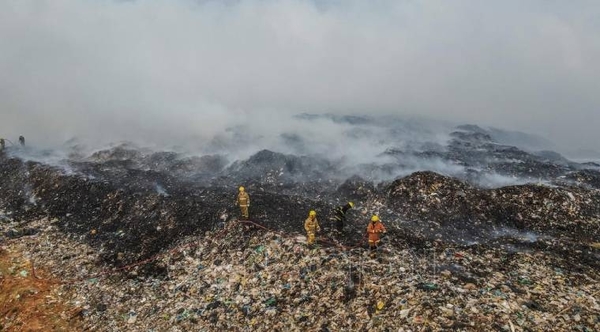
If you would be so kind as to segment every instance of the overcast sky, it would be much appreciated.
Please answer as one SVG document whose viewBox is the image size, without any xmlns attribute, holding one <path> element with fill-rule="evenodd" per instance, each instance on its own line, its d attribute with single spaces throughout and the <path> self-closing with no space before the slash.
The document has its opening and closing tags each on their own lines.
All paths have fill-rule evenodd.
<svg viewBox="0 0 600 332">
<path fill-rule="evenodd" d="M 56 144 L 77 135 L 105 141 L 127 139 L 166 141 L 216 135 L 226 127 L 240 122 L 253 123 L 263 132 L 278 126 L 278 122 L 253 119 L 258 112 L 285 114 L 304 112 L 407 114 L 514 129 L 542 135 L 570 149 L 597 147 L 600 131 L 600 1 L 508 0 L 502 1 L 456 0 L 284 1 L 262 0 L 218 1 L 166 0 L 128 1 L 104 0 L 0 0 L 0 136 L 15 139 L 20 133 L 46 144 Z"/>
</svg>

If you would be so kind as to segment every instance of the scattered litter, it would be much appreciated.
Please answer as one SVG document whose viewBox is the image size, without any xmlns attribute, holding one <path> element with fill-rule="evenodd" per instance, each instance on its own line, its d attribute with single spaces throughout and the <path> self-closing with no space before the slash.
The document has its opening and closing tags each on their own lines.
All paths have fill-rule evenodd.
<svg viewBox="0 0 600 332">
<path fill-rule="evenodd" d="M 234 163 L 221 176 L 213 177 L 228 165 L 221 157 L 180 159 L 171 153 L 148 154 L 124 148 L 101 151 L 88 158 L 70 162 L 73 173 L 41 164 L 0 157 L 0 185 L 6 194 L 0 197 L 0 231 L 2 247 L 22 253 L 63 283 L 59 295 L 76 307 L 86 329 L 98 331 L 279 330 L 465 330 L 600 330 L 598 294 L 599 264 L 600 177 L 593 171 L 547 161 L 519 150 L 496 145 L 487 135 L 455 134 L 443 157 L 473 163 L 464 152 L 481 148 L 486 156 L 509 156 L 520 162 L 497 161 L 482 171 L 474 171 L 473 178 L 488 170 L 542 178 L 549 182 L 486 189 L 470 182 L 430 172 L 417 172 L 391 182 L 374 183 L 361 178 L 296 182 L 304 174 L 319 175 L 317 170 L 334 167 L 331 163 L 262 151 L 245 161 Z M 330 238 L 327 214 L 339 199 L 353 199 L 359 208 L 350 212 L 343 234 Z M 373 260 L 362 237 L 370 214 L 378 213 L 389 230 Z M 247 179 L 253 200 L 250 215 L 257 223 L 242 223 L 235 220 L 234 193 L 240 179 Z M 324 230 L 313 249 L 306 248 L 301 226 L 308 208 L 315 208 Z M 24 264 L 9 271 L 14 276 L 36 274 Z M 15 295 L 11 300 L 23 300 L 31 289 Z M 188 183 L 181 174 L 198 176 Z M 388 151 L 387 155 L 400 155 L 399 151 Z"/>
</svg>

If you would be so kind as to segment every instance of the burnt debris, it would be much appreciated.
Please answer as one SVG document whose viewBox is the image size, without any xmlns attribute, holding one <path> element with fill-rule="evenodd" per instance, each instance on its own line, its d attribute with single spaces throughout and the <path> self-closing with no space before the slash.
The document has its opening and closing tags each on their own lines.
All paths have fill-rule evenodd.
<svg viewBox="0 0 600 332">
<path fill-rule="evenodd" d="M 419 149 L 385 148 L 375 161 L 357 166 L 315 155 L 301 156 L 263 150 L 246 159 L 232 162 L 222 155 L 186 156 L 172 152 L 155 152 L 124 145 L 64 160 L 60 165 L 24 160 L 9 147 L 0 153 L 0 238 L 4 242 L 44 235 L 53 239 L 57 266 L 76 269 L 87 282 L 76 289 L 90 294 L 85 318 L 91 327 L 107 317 L 125 316 L 115 329 L 138 324 L 142 320 L 180 325 L 189 330 L 197 324 L 216 324 L 225 329 L 276 326 L 283 329 L 386 329 L 402 324 L 440 328 L 483 328 L 493 322 L 499 329 L 510 330 L 513 323 L 527 330 L 549 321 L 549 314 L 565 312 L 576 297 L 593 307 L 593 290 L 587 279 L 597 280 L 600 257 L 600 172 L 597 165 L 574 163 L 551 151 L 530 152 L 507 144 L 501 132 L 463 125 L 451 134 L 447 145 L 420 145 Z M 364 241 L 365 226 L 373 213 L 379 215 L 388 230 L 375 260 L 369 258 Z M 315 248 L 304 247 L 303 223 L 309 210 L 315 210 L 323 231 Z M 100 292 L 85 272 L 97 271 L 98 267 L 122 268 L 110 281 L 116 287 Z M 235 222 L 240 212 L 235 204 L 238 186 L 243 185 L 251 196 L 250 220 L 257 224 Z M 333 208 L 349 201 L 355 202 L 341 233 L 334 232 L 330 218 Z M 581 308 L 569 313 L 568 319 L 586 328 L 599 325 Z M 416 169 L 416 160 L 446 163 L 449 174 Z M 134 304 L 141 293 L 153 299 L 152 305 L 118 311 L 112 308 L 117 303 Z M 372 118 L 342 117 L 335 122 L 373 125 Z M 164 310 L 172 315 L 158 322 L 151 317 Z M 507 185 L 492 185 L 490 179 L 498 175 Z M 559 295 L 544 298 L 540 286 Z M 128 283 L 127 291 L 118 291 L 120 283 Z M 41 244 L 33 255 L 42 259 Z M 329 301 L 325 305 L 316 294 L 322 294 Z M 287 315 L 285 320 L 273 320 L 276 315 Z M 304 114 L 307 122 L 316 119 Z M 506 312 L 510 319 L 496 312 Z"/>
</svg>

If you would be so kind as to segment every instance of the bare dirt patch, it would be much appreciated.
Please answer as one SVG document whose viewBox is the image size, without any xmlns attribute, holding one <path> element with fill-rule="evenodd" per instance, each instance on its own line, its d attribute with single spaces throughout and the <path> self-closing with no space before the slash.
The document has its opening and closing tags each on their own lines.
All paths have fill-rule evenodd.
<svg viewBox="0 0 600 332">
<path fill-rule="evenodd" d="M 78 308 L 70 308 L 63 303 L 58 292 L 59 283 L 48 275 L 43 269 L 38 269 L 27 259 L 20 254 L 5 247 L 0 249 L 0 317 L 4 317 L 0 322 L 0 331 L 74 331 L 81 330 L 79 312 Z"/>
</svg>

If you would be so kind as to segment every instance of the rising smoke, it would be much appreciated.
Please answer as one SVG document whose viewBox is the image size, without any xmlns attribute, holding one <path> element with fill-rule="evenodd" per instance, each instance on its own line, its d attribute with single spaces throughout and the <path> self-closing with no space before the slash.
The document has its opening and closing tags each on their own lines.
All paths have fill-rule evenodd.
<svg viewBox="0 0 600 332">
<path fill-rule="evenodd" d="M 304 113 L 416 115 L 459 123 L 476 123 L 522 130 L 547 136 L 565 149 L 596 148 L 599 118 L 598 78 L 600 51 L 598 17 L 600 6 L 597 1 L 580 1 L 576 5 L 550 1 L 506 1 L 492 5 L 474 0 L 450 4 L 445 1 L 269 1 L 250 0 L 232 1 L 153 0 L 143 1 L 22 0 L 0 2 L 0 136 L 14 138 L 22 134 L 38 145 L 56 147 L 74 138 L 81 144 L 95 149 L 114 142 L 129 141 L 148 146 L 201 150 L 231 144 L 230 148 L 247 155 L 255 148 L 245 140 L 262 143 L 265 149 L 277 145 L 282 136 L 293 142 L 292 130 L 304 124 L 292 115 Z M 338 147 L 353 144 L 353 149 L 342 150 L 366 159 L 373 142 L 347 141 L 343 125 L 325 127 L 314 124 L 302 128 L 303 141 L 294 148 L 324 153 L 339 152 Z M 240 139 L 228 144 L 230 136 Z"/>
</svg>

